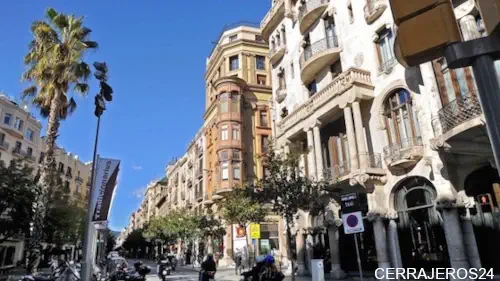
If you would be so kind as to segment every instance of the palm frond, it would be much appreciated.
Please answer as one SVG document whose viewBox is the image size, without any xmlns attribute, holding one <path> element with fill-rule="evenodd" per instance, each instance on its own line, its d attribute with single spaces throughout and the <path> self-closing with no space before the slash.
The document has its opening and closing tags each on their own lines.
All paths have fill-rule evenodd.
<svg viewBox="0 0 500 281">
<path fill-rule="evenodd" d="M 94 41 L 85 41 L 83 42 L 86 47 L 86 48 L 93 49 L 97 49 L 98 47 L 98 43 Z"/>
<path fill-rule="evenodd" d="M 47 18 L 52 21 L 58 14 L 56 10 L 55 12 L 55 9 L 51 8 L 47 8 L 46 13 Z"/>
<path fill-rule="evenodd" d="M 83 95 L 84 95 L 88 94 L 89 88 L 88 84 L 84 83 L 75 83 L 74 88 L 75 92 L 80 93 Z"/>
<path fill-rule="evenodd" d="M 68 20 L 68 16 L 62 13 L 58 13 L 53 19 L 52 17 L 52 22 L 55 26 L 61 30 L 65 29 L 66 28 L 69 26 Z"/>
<path fill-rule="evenodd" d="M 91 74 L 91 70 L 88 64 L 83 61 L 82 61 L 78 64 L 77 71 L 75 74 L 76 77 L 84 81 L 88 80 L 88 79 Z"/>
<path fill-rule="evenodd" d="M 34 97 L 36 95 L 37 91 L 37 87 L 33 85 L 23 90 L 23 92 L 21 94 L 22 98 L 25 99 L 29 97 Z"/>
</svg>

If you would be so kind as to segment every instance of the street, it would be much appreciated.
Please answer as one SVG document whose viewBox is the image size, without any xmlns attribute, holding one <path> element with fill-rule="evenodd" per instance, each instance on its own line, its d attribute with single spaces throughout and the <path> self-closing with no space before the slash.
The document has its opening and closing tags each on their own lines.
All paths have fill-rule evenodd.
<svg viewBox="0 0 500 281">
<path fill-rule="evenodd" d="M 192 268 L 191 265 L 181 267 L 177 267 L 175 271 L 171 273 L 171 275 L 167 276 L 167 280 L 198 281 L 198 276 L 199 268 Z M 218 270 L 215 279 L 216 281 L 227 280 L 239 280 L 239 276 L 235 276 L 234 272 L 234 268 L 222 268 Z M 151 267 L 151 273 L 147 275 L 147 281 L 159 281 L 157 273 L 157 266 L 155 262 L 148 260 L 143 260 L 144 264 Z M 132 265 L 137 259 L 127 259 L 129 265 Z"/>
</svg>

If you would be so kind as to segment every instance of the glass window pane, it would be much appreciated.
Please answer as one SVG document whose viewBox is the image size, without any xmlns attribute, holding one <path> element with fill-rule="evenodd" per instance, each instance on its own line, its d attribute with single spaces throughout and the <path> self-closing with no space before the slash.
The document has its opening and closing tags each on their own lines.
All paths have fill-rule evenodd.
<svg viewBox="0 0 500 281">
<path fill-rule="evenodd" d="M 467 85 L 466 79 L 465 77 L 465 73 L 463 68 L 457 68 L 459 69 L 455 69 L 455 73 L 456 73 L 459 86 L 461 93 L 462 96 L 467 95 L 469 92 Z"/>
<path fill-rule="evenodd" d="M 445 71 L 447 72 L 443 72 L 444 80 L 445 80 L 445 84 L 448 100 L 448 102 L 454 101 L 456 97 L 455 95 L 455 91 L 453 85 L 453 83 L 451 79 L 451 75 L 449 71 Z"/>
</svg>

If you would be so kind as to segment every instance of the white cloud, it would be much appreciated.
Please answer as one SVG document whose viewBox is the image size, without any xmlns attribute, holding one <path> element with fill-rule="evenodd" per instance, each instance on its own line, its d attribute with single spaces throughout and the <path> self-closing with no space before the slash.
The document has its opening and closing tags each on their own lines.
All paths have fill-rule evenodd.
<svg viewBox="0 0 500 281">
<path fill-rule="evenodd" d="M 138 165 L 134 165 L 136 164 L 132 165 L 132 169 L 137 171 L 142 170 L 142 166 Z"/>
<path fill-rule="evenodd" d="M 142 199 L 146 190 L 146 187 L 144 186 L 139 188 L 138 188 L 133 191 L 132 194 L 135 197 L 139 199 Z"/>
</svg>

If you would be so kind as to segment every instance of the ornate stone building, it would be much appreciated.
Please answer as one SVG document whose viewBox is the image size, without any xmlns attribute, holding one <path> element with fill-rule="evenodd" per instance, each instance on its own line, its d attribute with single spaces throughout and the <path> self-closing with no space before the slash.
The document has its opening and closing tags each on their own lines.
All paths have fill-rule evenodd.
<svg viewBox="0 0 500 281">
<path fill-rule="evenodd" d="M 292 142 L 311 149 L 301 161 L 301 171 L 307 176 L 317 180 L 328 180 L 338 195 L 357 191 L 361 197 L 366 231 L 360 235 L 362 262 L 366 270 L 390 267 L 491 267 L 498 271 L 500 267 L 494 256 L 498 251 L 497 246 L 488 248 L 487 240 L 498 234 L 499 181 L 485 127 L 472 72 L 469 68 L 449 70 L 443 58 L 405 70 L 395 59 L 393 49 L 395 27 L 388 0 L 309 0 L 305 1 L 275 0 L 261 23 L 262 37 L 269 44 L 272 67 L 273 111 L 273 128 L 277 147 L 286 151 Z M 313 217 L 306 212 L 301 212 L 296 231 L 296 252 L 300 273 L 310 272 L 310 260 L 323 254 L 315 251 L 321 245 L 330 251 L 329 271 L 337 278 L 357 269 L 353 235 L 344 234 L 338 205 L 332 203 L 325 216 Z M 464 41 L 483 36 L 482 22 L 473 1 L 452 1 Z"/>
</svg>

